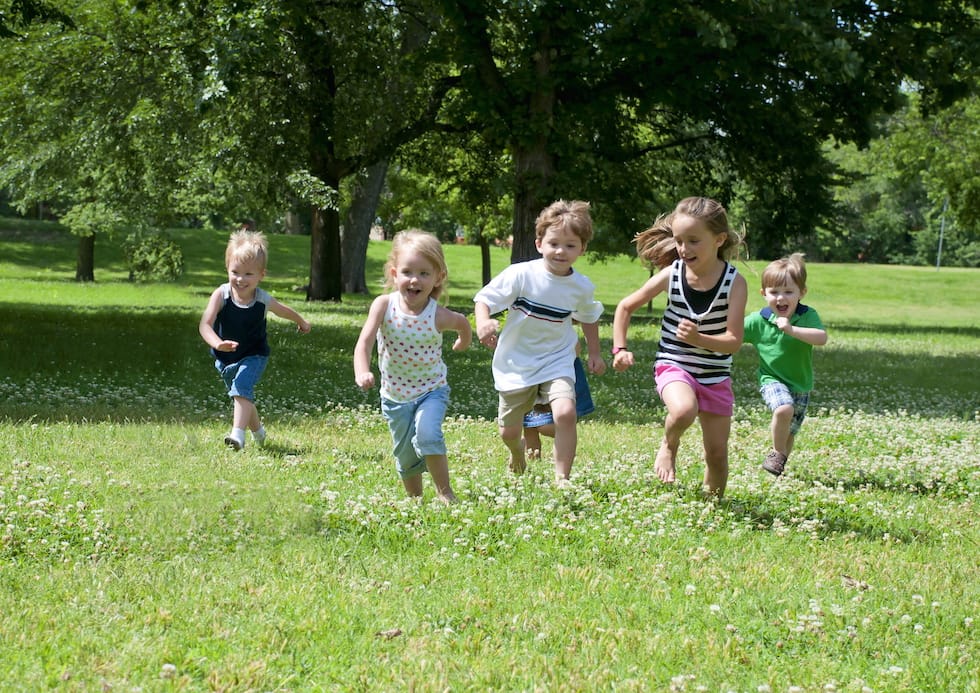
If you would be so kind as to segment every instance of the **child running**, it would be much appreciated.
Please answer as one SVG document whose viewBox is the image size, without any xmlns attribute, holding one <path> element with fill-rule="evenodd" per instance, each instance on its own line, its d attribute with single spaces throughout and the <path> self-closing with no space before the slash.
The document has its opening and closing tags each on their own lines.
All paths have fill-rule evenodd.
<svg viewBox="0 0 980 693">
<path fill-rule="evenodd" d="M 408 496 L 422 497 L 422 472 L 427 470 L 432 477 L 439 500 L 449 505 L 457 500 L 451 485 L 442 426 L 449 400 L 447 369 L 442 357 L 443 331 L 458 332 L 452 350 L 463 351 L 471 344 L 472 329 L 466 317 L 439 305 L 437 301 L 444 289 L 448 273 L 441 244 L 435 236 L 418 230 L 409 230 L 396 234 L 384 269 L 385 287 L 395 289 L 378 297 L 373 301 L 354 350 L 354 371 L 356 384 L 365 391 L 375 387 L 375 377 L 371 369 L 372 350 L 377 339 L 381 380 L 380 392 L 382 412 L 392 436 L 397 470 Z"/>
<path fill-rule="evenodd" d="M 638 255 L 659 271 L 635 292 L 621 300 L 616 309 L 613 326 L 613 368 L 621 373 L 634 364 L 634 355 L 627 347 L 627 332 L 632 314 L 659 294 L 667 294 L 654 372 L 658 393 L 667 408 L 663 438 L 654 464 L 659 480 L 672 484 L 676 477 L 676 457 L 682 435 L 697 418 L 700 422 L 705 460 L 704 489 L 710 496 L 722 497 L 728 480 L 728 444 L 734 400 L 730 372 L 733 355 L 742 344 L 743 320 L 747 296 L 747 282 L 728 261 L 743 239 L 729 226 L 726 210 L 718 201 L 703 197 L 691 197 L 681 200 L 671 213 L 660 216 L 652 226 L 635 237 Z"/>
<path fill-rule="evenodd" d="M 509 470 L 520 475 L 526 470 L 525 442 L 522 435 L 524 417 L 540 399 L 550 405 L 554 422 L 554 474 L 559 486 L 567 485 L 577 448 L 575 379 L 574 366 L 577 336 L 572 320 L 580 321 L 586 338 L 589 370 L 601 376 L 606 367 L 600 353 L 597 322 L 602 314 L 602 304 L 594 299 L 594 287 L 587 277 L 573 270 L 573 264 L 584 253 L 593 234 L 588 202 L 559 200 L 546 207 L 535 220 L 536 247 L 542 258 L 508 266 L 474 296 L 477 333 L 481 343 L 494 351 L 492 366 L 495 387 L 498 392 L 498 424 L 500 436 L 509 451 Z M 508 310 L 503 330 L 492 315 Z"/>
<path fill-rule="evenodd" d="M 267 311 L 296 323 L 301 333 L 310 333 L 311 325 L 294 310 L 280 302 L 258 286 L 266 273 L 268 246 L 267 238 L 260 232 L 243 229 L 232 234 L 226 248 L 225 261 L 229 279 L 212 293 L 199 324 L 199 333 L 209 346 L 228 393 L 234 402 L 232 430 L 223 440 L 227 446 L 237 451 L 245 447 L 245 429 L 251 430 L 254 442 L 261 445 L 265 441 L 266 432 L 254 403 L 254 391 L 268 363 L 270 348 L 267 337 Z"/>
<path fill-rule="evenodd" d="M 783 473 L 794 443 L 795 436 L 802 426 L 814 380 L 812 360 L 813 347 L 827 344 L 828 336 L 816 310 L 800 302 L 807 292 L 806 282 L 807 274 L 803 253 L 796 253 L 772 262 L 763 270 L 761 291 L 768 307 L 744 317 L 744 341 L 755 346 L 759 356 L 758 376 L 761 396 L 772 413 L 770 428 L 772 446 L 763 463 L 763 469 L 778 477 Z"/>
</svg>

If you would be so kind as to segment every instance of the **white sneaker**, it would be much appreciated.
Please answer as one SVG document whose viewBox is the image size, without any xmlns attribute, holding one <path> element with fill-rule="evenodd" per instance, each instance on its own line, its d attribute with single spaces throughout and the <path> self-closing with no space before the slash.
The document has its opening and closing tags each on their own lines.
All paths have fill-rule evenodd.
<svg viewBox="0 0 980 693">
<path fill-rule="evenodd" d="M 256 431 L 252 432 L 253 441 L 259 446 L 263 445 L 267 437 L 267 433 L 266 428 L 262 427 Z"/>
<path fill-rule="evenodd" d="M 245 443 L 244 438 L 239 438 L 232 434 L 228 434 L 224 439 L 225 445 L 236 451 L 240 451 L 245 447 Z"/>
</svg>

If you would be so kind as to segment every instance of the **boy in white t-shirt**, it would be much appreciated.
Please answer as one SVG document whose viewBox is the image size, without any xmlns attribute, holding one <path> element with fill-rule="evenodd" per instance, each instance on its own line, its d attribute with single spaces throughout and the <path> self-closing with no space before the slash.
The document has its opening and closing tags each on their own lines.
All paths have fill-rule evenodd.
<svg viewBox="0 0 980 693">
<path fill-rule="evenodd" d="M 572 265 L 585 251 L 593 233 L 588 202 L 559 200 L 546 207 L 536 219 L 536 247 L 542 258 L 510 265 L 474 296 L 477 335 L 481 343 L 494 351 L 492 366 L 495 387 L 499 394 L 498 421 L 500 435 L 510 454 L 509 469 L 516 474 L 522 474 L 527 466 L 522 436 L 523 416 L 532 409 L 539 398 L 550 403 L 555 425 L 554 462 L 556 481 L 567 484 L 577 447 L 574 362 L 577 339 L 573 320 L 580 322 L 587 342 L 589 371 L 601 376 L 606 367 L 600 353 L 598 323 L 603 307 L 594 297 L 594 286 L 587 277 L 574 271 Z M 492 316 L 505 310 L 509 311 L 503 329 Z"/>
</svg>

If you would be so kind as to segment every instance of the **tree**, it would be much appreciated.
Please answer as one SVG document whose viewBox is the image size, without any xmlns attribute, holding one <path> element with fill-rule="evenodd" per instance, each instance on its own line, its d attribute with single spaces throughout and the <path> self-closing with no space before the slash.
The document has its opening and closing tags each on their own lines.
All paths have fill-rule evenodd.
<svg viewBox="0 0 980 693">
<path fill-rule="evenodd" d="M 941 104 L 963 95 L 978 43 L 975 3 L 955 0 L 832 3 L 827 0 L 771 3 L 742 1 L 723 3 L 603 3 L 585 2 L 490 3 L 473 0 L 443 0 L 443 9 L 455 32 L 454 57 L 461 70 L 464 105 L 457 105 L 458 122 L 477 128 L 500 150 L 510 154 L 514 176 L 513 261 L 533 256 L 533 221 L 539 209 L 556 197 L 589 194 L 596 199 L 635 199 L 625 178 L 608 167 L 641 158 L 672 159 L 669 168 L 715 161 L 719 167 L 692 171 L 684 179 L 707 190 L 732 191 L 736 177 L 747 191 L 746 208 L 766 208 L 773 218 L 756 217 L 752 232 L 761 251 L 772 250 L 785 235 L 806 234 L 828 209 L 826 186 L 833 169 L 821 157 L 821 144 L 831 136 L 865 145 L 872 135 L 875 117 L 900 105 L 899 88 L 909 78 L 919 86 L 927 103 Z M 598 169 L 609 175 L 597 180 L 591 177 Z"/>
<path fill-rule="evenodd" d="M 31 12 L 10 42 L 13 58 L 3 51 L 1 85 L 14 99 L 0 107 L 0 130 L 16 147 L 3 146 L 3 182 L 14 187 L 17 200 L 55 199 L 68 216 L 80 206 L 86 220 L 102 209 L 108 218 L 147 224 L 162 222 L 164 211 L 190 217 L 254 217 L 272 210 L 286 211 L 297 197 L 312 209 L 309 300 L 341 300 L 342 286 L 339 199 L 342 180 L 382 160 L 429 127 L 448 86 L 440 61 L 429 56 L 432 31 L 413 28 L 427 17 L 424 6 L 365 0 L 224 0 L 193 4 L 148 0 L 130 8 L 103 0 L 58 1 L 69 21 L 54 22 L 52 16 Z M 400 54 L 407 36 L 424 38 Z"/>
<path fill-rule="evenodd" d="M 181 138 L 192 138 L 195 130 L 184 117 L 188 114 L 187 90 L 182 87 L 189 69 L 178 46 L 162 52 L 155 50 L 157 34 L 180 36 L 184 27 L 171 16 L 129 12 L 111 4 L 93 4 L 73 17 L 70 8 L 27 2 L 4 28 L 0 56 L 0 139 L 3 143 L 0 181 L 20 209 L 42 200 L 80 239 L 77 280 L 94 280 L 95 233 L 115 233 L 124 228 L 143 228 L 173 221 L 178 206 L 171 176 L 180 169 Z"/>
<path fill-rule="evenodd" d="M 945 221 L 943 258 L 947 265 L 980 266 L 980 184 L 975 173 L 980 165 L 980 148 L 975 135 L 980 124 L 980 107 L 976 95 L 929 115 L 924 115 L 914 94 L 908 106 L 883 121 L 881 134 L 864 151 L 848 145 L 830 148 L 828 156 L 840 169 L 843 183 L 834 190 L 842 218 L 818 232 L 819 250 L 828 260 L 851 261 L 859 252 L 864 260 L 877 262 L 930 264 L 936 261 L 939 227 Z"/>
</svg>

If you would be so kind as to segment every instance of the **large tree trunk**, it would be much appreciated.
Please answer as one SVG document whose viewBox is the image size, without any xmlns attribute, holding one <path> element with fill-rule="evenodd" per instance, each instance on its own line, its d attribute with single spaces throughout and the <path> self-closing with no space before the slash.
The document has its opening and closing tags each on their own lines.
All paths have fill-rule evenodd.
<svg viewBox="0 0 980 693">
<path fill-rule="evenodd" d="M 389 162 L 384 160 L 367 168 L 363 175 L 358 175 L 354 185 L 353 196 L 342 235 L 342 285 L 344 293 L 368 293 L 365 277 L 366 253 L 375 217 Z"/>
<path fill-rule="evenodd" d="M 513 239 L 511 253 L 511 262 L 516 263 L 540 257 L 535 246 L 535 221 L 542 209 L 553 202 L 552 182 L 554 174 L 554 161 L 543 138 L 532 148 L 517 148 L 513 154 L 516 176 L 516 186 L 512 227 Z"/>
<path fill-rule="evenodd" d="M 482 227 L 477 236 L 481 256 L 482 282 L 481 286 L 486 286 L 491 281 L 492 273 L 490 247 L 490 240 L 483 232 Z"/>
<path fill-rule="evenodd" d="M 310 281 L 307 290 L 307 301 L 333 301 L 340 302 L 342 298 L 341 271 L 341 252 L 339 214 L 336 209 L 329 208 L 323 209 L 314 207 L 312 220 L 311 237 Z"/>
<path fill-rule="evenodd" d="M 94 281 L 94 265 L 95 233 L 88 235 L 79 237 L 79 241 L 77 257 L 75 280 L 81 282 L 90 282 Z"/>
</svg>

